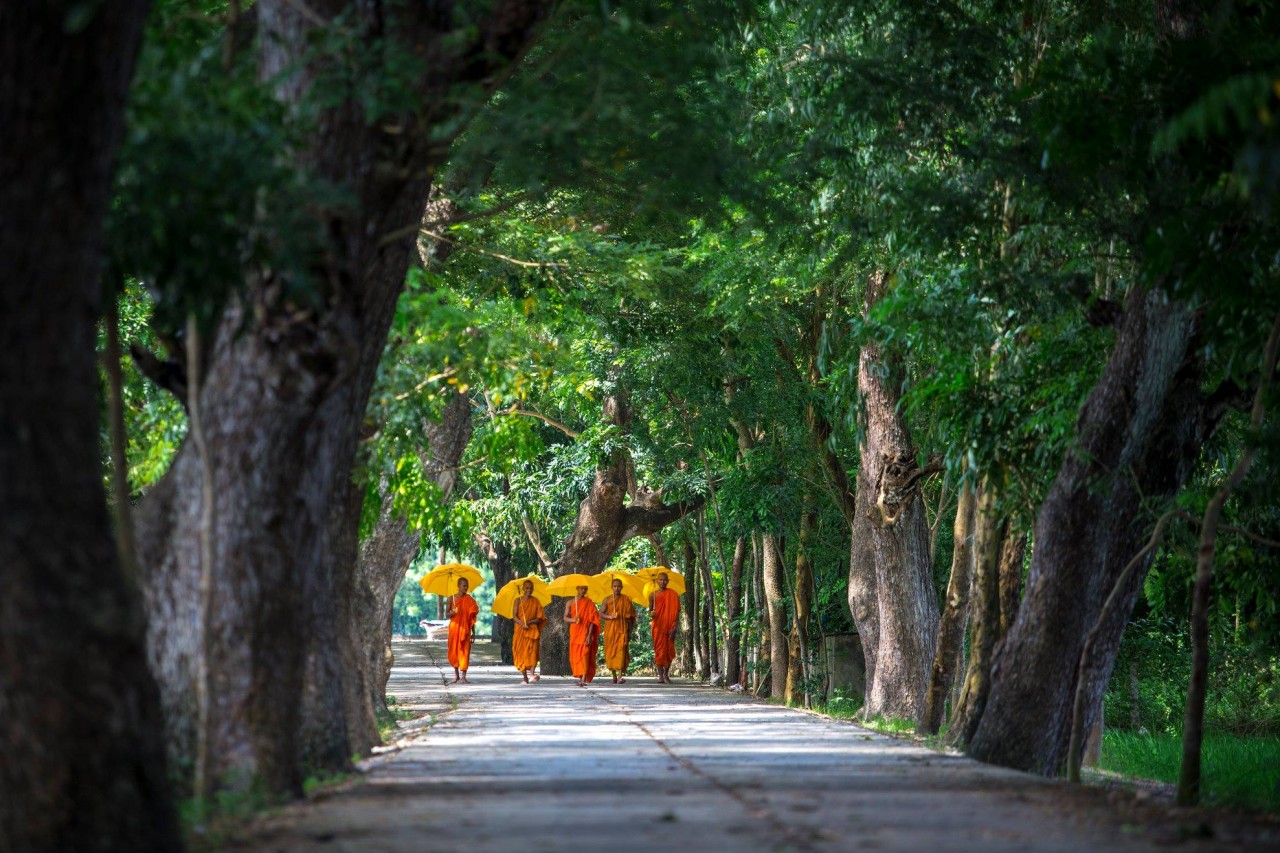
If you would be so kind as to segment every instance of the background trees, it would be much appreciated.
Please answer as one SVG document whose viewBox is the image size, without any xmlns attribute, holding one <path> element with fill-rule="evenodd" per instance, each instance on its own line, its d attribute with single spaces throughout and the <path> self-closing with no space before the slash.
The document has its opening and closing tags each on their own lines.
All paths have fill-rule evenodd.
<svg viewBox="0 0 1280 853">
<path fill-rule="evenodd" d="M 1277 313 L 1275 90 L 1269 9 L 1245 2 L 1196 18 L 1174 4 L 842 4 L 550 6 L 516 1 L 433 8 L 274 3 L 155 10 L 130 98 L 125 138 L 106 227 L 107 282 L 131 356 L 121 364 L 125 459 L 136 523 L 151 672 L 159 682 L 171 774 L 197 799 L 222 786 L 292 793 L 311 769 L 340 768 L 377 741 L 395 594 L 409 564 L 444 552 L 485 562 L 496 577 L 665 562 L 687 574 L 685 670 L 796 703 L 858 702 L 864 715 L 921 719 L 985 760 L 1055 774 L 1066 760 L 1075 695 L 1091 729 L 1108 701 L 1136 726 L 1176 728 L 1170 660 L 1184 630 L 1197 519 L 1238 457 L 1257 451 L 1252 467 L 1226 502 L 1205 632 L 1256 707 L 1274 709 L 1275 621 L 1274 415 L 1248 427 L 1242 411 L 1261 375 L 1258 354 Z M 857 632 L 865 674 L 857 700 L 832 692 L 828 636 Z M 1085 639 L 1096 627 L 1096 657 L 1075 684 Z M 1169 532 L 1124 573 L 1163 516 Z M 1121 692 L 1105 692 L 1118 658 Z M 1122 640 L 1135 607 L 1141 630 Z"/>
</svg>

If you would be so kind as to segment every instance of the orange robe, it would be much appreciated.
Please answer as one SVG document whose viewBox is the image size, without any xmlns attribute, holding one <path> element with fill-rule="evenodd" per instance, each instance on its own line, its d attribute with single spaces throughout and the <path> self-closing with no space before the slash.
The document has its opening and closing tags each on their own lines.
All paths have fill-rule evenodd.
<svg viewBox="0 0 1280 853">
<path fill-rule="evenodd" d="M 665 667 L 670 666 L 675 657 L 675 645 L 670 633 L 677 624 L 679 616 L 680 604 L 678 594 L 669 588 L 656 590 L 653 594 L 653 603 L 651 613 L 651 628 L 654 651 L 654 666 Z"/>
<path fill-rule="evenodd" d="M 570 601 L 567 607 L 567 612 L 570 617 L 579 618 L 579 622 L 570 625 L 570 661 L 573 675 L 589 682 L 593 679 L 596 671 L 599 642 L 599 631 L 600 621 L 598 607 L 587 597 Z M 592 625 L 596 626 L 596 631 L 589 630 Z M 588 642 L 588 635 L 594 637 Z"/>
<path fill-rule="evenodd" d="M 468 593 L 454 596 L 453 607 L 454 613 L 450 620 L 448 639 L 448 659 L 451 666 L 464 671 L 469 668 L 469 657 L 472 645 L 474 628 L 479 609 L 474 599 Z"/>
<path fill-rule="evenodd" d="M 532 625 L 528 628 L 522 628 L 517 622 L 513 629 L 512 647 L 513 663 L 521 673 L 532 669 L 538 665 L 540 654 L 540 641 L 541 623 Z M 519 598 L 515 601 L 514 616 L 527 622 L 531 620 L 544 618 L 544 608 L 535 598 L 531 597 L 526 600 Z"/>
<path fill-rule="evenodd" d="M 603 620 L 603 635 L 606 665 L 609 669 L 625 673 L 630 661 L 628 640 L 631 627 L 636 617 L 634 605 L 625 595 L 619 595 L 613 600 L 606 600 L 603 606 L 605 615 L 619 617 L 611 620 Z"/>
</svg>

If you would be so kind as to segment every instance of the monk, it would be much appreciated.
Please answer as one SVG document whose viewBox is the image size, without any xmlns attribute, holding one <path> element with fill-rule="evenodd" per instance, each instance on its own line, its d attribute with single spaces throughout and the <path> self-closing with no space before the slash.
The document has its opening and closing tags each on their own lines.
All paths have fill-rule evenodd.
<svg viewBox="0 0 1280 853">
<path fill-rule="evenodd" d="M 660 683 L 672 683 L 669 671 L 675 655 L 675 637 L 680 611 L 679 596 L 672 590 L 668 589 L 669 577 L 664 573 L 659 573 L 654 580 L 658 588 L 650 594 L 649 605 L 651 616 L 651 630 L 654 652 L 654 661 Z"/>
<path fill-rule="evenodd" d="M 469 657 L 473 641 L 474 629 L 479 611 L 478 605 L 468 593 L 469 581 L 461 577 L 457 583 L 457 594 L 446 600 L 446 615 L 450 620 L 448 639 L 448 659 L 455 672 L 453 683 L 470 683 L 466 676 L 469 665 Z"/>
<path fill-rule="evenodd" d="M 616 578 L 611 582 L 612 594 L 603 601 L 602 606 L 603 633 L 606 665 L 611 670 L 613 683 L 625 683 L 625 674 L 630 662 L 629 645 L 636 618 L 636 613 L 633 603 L 622 592 L 623 582 Z"/>
<path fill-rule="evenodd" d="M 513 609 L 513 620 L 515 624 L 512 641 L 512 652 L 514 664 L 523 676 L 523 683 L 537 682 L 541 679 L 534 670 L 539 661 L 540 651 L 540 633 L 542 624 L 546 622 L 543 606 L 533 595 L 533 582 L 526 581 L 521 586 L 522 596 L 516 599 Z"/>
<path fill-rule="evenodd" d="M 585 687 L 595 676 L 600 624 L 600 616 L 596 605 L 587 596 L 587 585 L 576 586 L 576 598 L 565 608 L 564 621 L 570 625 L 570 663 L 573 674 L 579 679 L 576 685 Z"/>
</svg>

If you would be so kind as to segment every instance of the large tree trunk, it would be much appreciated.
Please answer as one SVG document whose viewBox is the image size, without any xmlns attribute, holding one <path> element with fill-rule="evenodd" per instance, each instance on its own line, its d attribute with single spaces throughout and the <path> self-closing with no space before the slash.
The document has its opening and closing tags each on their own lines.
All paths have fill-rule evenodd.
<svg viewBox="0 0 1280 853">
<path fill-rule="evenodd" d="M 687 678 L 697 677 L 701 658 L 698 637 L 698 614 L 696 604 L 698 593 L 696 576 L 690 575 L 688 568 L 694 559 L 692 545 L 686 537 L 683 543 L 683 565 L 686 577 L 686 591 L 682 596 L 679 634 L 681 639 L 680 646 L 680 674 Z"/>
<path fill-rule="evenodd" d="M 157 689 L 146 667 L 138 592 L 121 569 L 108 518 L 101 471 L 95 323 L 99 315 L 102 223 L 110 192 L 112 169 L 124 127 L 124 103 L 146 16 L 146 2 L 108 2 L 86 8 L 63 2 L 0 4 L 0 233 L 0 333 L 7 344 L 0 371 L 0 848 L 8 851 L 180 849 L 181 844 L 165 770 Z"/>
<path fill-rule="evenodd" d="M 1069 452 L 1039 512 L 1025 594 L 1011 632 L 995 653 L 990 696 L 968 751 L 981 760 L 1049 775 L 1059 772 L 1066 758 L 1077 664 L 1084 641 L 1123 568 L 1143 545 L 1152 521 L 1143 508 L 1174 495 L 1183 484 L 1216 417 L 1208 416 L 1199 388 L 1201 369 L 1193 350 L 1197 321 L 1190 307 L 1159 292 L 1134 288 L 1123 314 L 1112 354 L 1077 421 L 1078 444 Z M 1113 618 L 1100 629 L 1095 649 L 1096 675 L 1087 687 L 1084 728 L 1091 729 L 1101 713 L 1101 701 L 1122 633 L 1145 575 L 1146 563 L 1131 575 Z"/>
<path fill-rule="evenodd" d="M 719 639 L 716 609 L 716 598 L 714 582 L 710 565 L 707 544 L 705 523 L 699 523 L 700 532 L 699 567 L 701 580 L 705 593 L 703 598 L 704 610 L 703 622 L 707 643 L 706 658 L 710 668 L 709 677 L 714 683 L 721 674 Z"/>
<path fill-rule="evenodd" d="M 735 544 L 734 554 L 728 584 L 725 617 L 726 630 L 725 637 L 725 685 L 739 684 L 742 679 L 740 660 L 741 649 L 739 620 L 742 612 L 743 582 L 743 573 L 747 550 L 745 537 L 739 537 Z"/>
<path fill-rule="evenodd" d="M 763 555 L 762 584 L 768 628 L 769 646 L 769 697 L 784 697 L 788 666 L 788 639 L 786 630 L 787 616 L 786 608 L 785 567 L 778 537 L 766 533 L 763 538 Z"/>
<path fill-rule="evenodd" d="M 962 650 L 964 629 L 968 618 L 970 592 L 972 584 L 974 544 L 973 538 L 975 491 L 967 482 L 961 482 L 954 528 L 954 540 L 952 562 L 946 596 L 924 709 L 917 729 L 924 734 L 936 734 L 940 729 L 948 693 L 955 675 L 955 666 Z"/>
<path fill-rule="evenodd" d="M 386 686 L 394 659 L 390 651 L 393 628 L 392 620 L 395 596 L 407 570 L 420 550 L 420 533 L 410 530 L 404 519 L 394 512 L 393 497 L 380 488 L 383 501 L 378 520 L 369 536 L 360 543 L 350 622 L 354 635 L 351 639 L 360 649 L 360 666 L 353 676 L 358 679 L 365 706 L 360 718 L 373 727 L 373 732 L 365 732 L 364 739 L 379 743 L 378 724 L 393 719 L 386 702 Z"/>
<path fill-rule="evenodd" d="M 860 461 L 852 521 L 849 596 L 852 612 L 867 657 L 867 690 L 863 715 L 919 719 L 923 708 L 936 642 L 939 615 L 930 566 L 928 528 L 922 501 L 916 499 L 921 471 L 916 465 L 916 450 L 899 410 L 900 393 L 877 344 L 870 342 L 860 352 L 858 379 L 862 397 Z M 869 311 L 883 293 L 885 277 L 879 273 L 868 281 L 866 302 Z"/>
<path fill-rule="evenodd" d="M 812 608 L 813 571 L 809 558 L 810 536 L 814 521 L 813 510 L 806 510 L 802 515 L 796 559 L 793 589 L 794 617 L 788 643 L 788 667 L 785 696 L 788 704 L 803 704 L 808 708 L 809 687 L 806 683 L 808 676 L 806 660 L 809 653 L 808 622 Z"/>
<path fill-rule="evenodd" d="M 308 148 L 298 154 L 317 176 L 347 190 L 353 205 L 327 213 L 328 253 L 314 275 L 325 297 L 324 308 L 306 312 L 282 299 L 280 282 L 267 278 L 251 281 L 244 299 L 230 306 L 214 339 L 207 374 L 197 393 L 206 421 L 210 466 L 204 472 L 191 446 L 184 446 L 165 480 L 146 500 L 140 514 L 139 546 L 155 623 L 148 639 L 170 721 L 170 743 L 176 758 L 190 758 L 194 737 L 194 663 L 202 651 L 208 655 L 210 755 L 206 778 L 241 786 L 259 780 L 268 791 L 298 792 L 305 766 L 339 770 L 363 741 L 359 712 L 368 693 L 350 674 L 362 658 L 349 630 L 356 566 L 356 524 L 349 500 L 357 434 L 429 192 L 429 174 L 447 149 L 434 136 L 443 122 L 457 120 L 455 86 L 491 86 L 495 73 L 525 50 L 548 4 L 531 0 L 504 0 L 460 35 L 448 9 L 427 6 L 351 6 L 338 0 L 300 5 L 282 0 L 257 3 L 263 78 L 284 75 L 277 91 L 291 105 L 301 100 L 322 67 L 337 61 L 314 46 L 319 27 L 339 14 L 373 56 L 384 39 L 393 38 L 432 58 L 416 86 L 423 110 L 395 121 L 368 122 L 364 104 L 355 98 L 327 109 Z M 198 511 L 204 474 L 213 477 L 214 514 L 210 623 L 203 627 L 191 603 L 200 572 Z"/>
<path fill-rule="evenodd" d="M 395 596 L 408 568 L 420 550 L 420 536 L 394 511 L 392 497 L 381 488 L 383 505 L 373 531 L 360 546 L 345 621 L 348 633 L 346 640 L 358 650 L 358 666 L 349 676 L 358 702 L 352 710 L 350 727 L 353 751 L 362 753 L 380 742 L 378 723 L 391 718 L 384 694 L 394 659 L 391 651 L 392 623 Z M 473 430 L 471 403 L 464 394 L 455 394 L 443 411 L 439 423 L 424 423 L 428 447 L 419 455 L 426 475 L 441 489 L 443 502 L 450 499 L 457 481 L 457 470 Z M 344 524 L 358 517 L 358 506 Z M 361 496 L 364 490 L 356 489 L 353 497 Z"/>
<path fill-rule="evenodd" d="M 1007 533 L 1003 543 L 999 569 L 1000 632 L 1001 637 L 1006 636 L 1011 629 L 1016 617 L 1021 598 L 1023 569 L 1028 538 L 1025 531 Z"/>
<path fill-rule="evenodd" d="M 979 488 L 976 511 L 976 536 L 972 599 L 969 661 L 959 701 L 953 711 L 949 738 L 953 743 L 967 744 L 981 718 L 990 690 L 990 676 L 994 650 L 1001 637 L 999 580 L 1004 528 L 996 512 L 996 497 L 990 483 L 985 481 Z"/>
<path fill-rule="evenodd" d="M 486 533 L 477 533 L 475 539 L 494 576 L 495 591 L 500 589 L 507 583 L 514 579 L 514 569 L 511 546 L 506 543 L 494 540 Z M 514 631 L 514 620 L 494 614 L 491 642 L 498 644 L 501 662 L 505 664 L 514 664 L 512 643 Z"/>
</svg>

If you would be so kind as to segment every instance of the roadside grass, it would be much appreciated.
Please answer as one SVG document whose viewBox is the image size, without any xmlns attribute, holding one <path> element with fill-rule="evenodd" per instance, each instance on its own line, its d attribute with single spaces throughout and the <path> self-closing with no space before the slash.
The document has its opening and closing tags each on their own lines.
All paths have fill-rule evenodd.
<svg viewBox="0 0 1280 853">
<path fill-rule="evenodd" d="M 1274 812 L 1280 811 L 1280 737 L 1247 737 L 1218 733 L 1206 733 L 1202 755 L 1202 792 L 1205 805 L 1234 807 Z M 1181 737 L 1167 733 L 1145 734 L 1111 729 L 1105 733 L 1099 767 L 1126 776 L 1172 783 L 1177 782 L 1181 758 Z"/>
<path fill-rule="evenodd" d="M 390 715 L 379 713 L 378 727 L 381 740 L 385 743 L 391 743 L 399 734 L 399 722 L 418 719 L 432 715 L 404 708 L 397 707 L 398 702 L 395 696 L 388 695 L 387 700 L 387 705 Z"/>
</svg>

